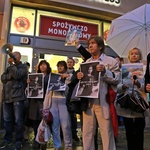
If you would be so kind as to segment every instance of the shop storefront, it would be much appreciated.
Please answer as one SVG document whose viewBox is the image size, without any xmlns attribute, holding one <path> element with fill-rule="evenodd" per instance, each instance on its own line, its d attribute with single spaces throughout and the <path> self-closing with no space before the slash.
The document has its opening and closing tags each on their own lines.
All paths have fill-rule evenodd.
<svg viewBox="0 0 150 150">
<path fill-rule="evenodd" d="M 76 64 L 75 68 L 78 69 L 79 65 L 82 61 L 80 55 L 77 51 L 75 46 L 65 46 L 65 41 L 69 28 L 81 29 L 80 40 L 81 43 L 86 46 L 86 42 L 89 37 L 93 35 L 98 35 L 103 36 L 104 32 L 106 37 L 110 26 L 110 23 L 103 21 L 84 18 L 68 15 L 51 12 L 45 11 L 26 8 L 18 7 L 14 6 L 12 9 L 12 13 L 10 30 L 9 41 L 7 41 L 13 45 L 13 51 L 19 51 L 22 55 L 22 62 L 28 61 L 31 65 L 31 70 L 29 71 L 35 72 L 36 64 L 42 59 L 46 59 L 50 64 L 53 70 L 56 71 L 56 65 L 59 60 L 67 60 L 67 57 L 74 57 L 76 61 Z"/>
<path fill-rule="evenodd" d="M 53 70 L 56 71 L 56 65 L 59 60 L 65 60 L 69 57 L 74 57 L 76 61 L 76 65 L 75 67 L 77 70 L 81 61 L 80 55 L 74 46 L 65 46 L 65 41 L 67 33 L 70 28 L 80 28 L 82 32 L 81 31 L 80 42 L 86 47 L 86 42 L 89 37 L 93 35 L 97 35 L 101 36 L 106 40 L 109 31 L 111 20 L 116 18 L 125 13 L 145 3 L 137 0 L 135 4 L 128 1 L 118 0 L 82 0 L 78 1 L 72 0 L 73 1 L 65 0 L 49 0 L 39 1 L 36 3 L 32 2 L 33 5 L 30 5 L 31 2 L 25 3 L 21 3 L 21 0 L 16 1 L 12 1 L 13 6 L 12 7 L 10 23 L 10 30 L 8 39 L 8 43 L 12 43 L 14 47 L 13 51 L 19 51 L 22 55 L 22 62 L 28 61 L 31 65 L 30 71 L 35 72 L 36 64 L 42 59 L 46 59 L 50 64 Z M 106 52 L 108 55 L 112 55 L 110 48 L 106 46 Z M 18 4 L 22 6 L 16 6 L 15 4 Z M 29 6 L 33 6 L 32 8 L 27 7 Z"/>
</svg>

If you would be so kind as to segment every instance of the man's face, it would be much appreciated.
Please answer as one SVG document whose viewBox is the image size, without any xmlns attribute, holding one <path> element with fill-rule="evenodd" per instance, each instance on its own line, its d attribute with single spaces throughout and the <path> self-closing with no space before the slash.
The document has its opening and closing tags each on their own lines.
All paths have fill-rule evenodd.
<svg viewBox="0 0 150 150">
<path fill-rule="evenodd" d="M 74 65 L 74 61 L 72 59 L 68 59 L 67 61 L 67 65 L 68 69 L 72 69 Z"/>
<path fill-rule="evenodd" d="M 18 52 L 14 52 L 13 55 L 15 56 L 16 60 L 13 59 L 13 60 L 16 65 L 19 61 L 20 62 L 21 57 L 19 53 Z"/>
<path fill-rule="evenodd" d="M 93 39 L 92 38 L 89 42 L 89 47 L 88 45 L 89 52 L 92 54 L 90 55 L 94 55 L 100 52 L 100 50 L 95 40 Z"/>
</svg>

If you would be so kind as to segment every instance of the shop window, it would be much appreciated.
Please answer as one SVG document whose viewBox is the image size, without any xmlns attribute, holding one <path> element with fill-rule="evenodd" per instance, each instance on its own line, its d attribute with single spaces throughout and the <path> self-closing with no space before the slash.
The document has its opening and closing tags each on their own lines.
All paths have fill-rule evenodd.
<svg viewBox="0 0 150 150">
<path fill-rule="evenodd" d="M 31 9 L 17 7 L 13 7 L 12 16 L 10 31 L 10 33 L 20 34 L 29 35 L 33 36 L 34 35 L 34 31 L 35 17 L 35 10 Z"/>
</svg>

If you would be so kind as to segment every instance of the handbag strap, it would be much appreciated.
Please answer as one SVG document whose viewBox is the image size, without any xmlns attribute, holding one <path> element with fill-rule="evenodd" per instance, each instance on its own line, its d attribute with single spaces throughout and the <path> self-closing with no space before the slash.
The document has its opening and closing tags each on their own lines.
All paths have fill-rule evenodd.
<svg viewBox="0 0 150 150">
<path fill-rule="evenodd" d="M 132 96 L 134 92 L 135 82 L 136 78 L 137 80 L 137 76 L 135 75 L 133 75 L 133 83 L 132 92 Z"/>
<path fill-rule="evenodd" d="M 51 107 L 52 98 L 53 92 L 54 91 L 47 91 L 45 95 L 45 97 L 43 103 L 43 109 L 46 109 Z"/>
</svg>

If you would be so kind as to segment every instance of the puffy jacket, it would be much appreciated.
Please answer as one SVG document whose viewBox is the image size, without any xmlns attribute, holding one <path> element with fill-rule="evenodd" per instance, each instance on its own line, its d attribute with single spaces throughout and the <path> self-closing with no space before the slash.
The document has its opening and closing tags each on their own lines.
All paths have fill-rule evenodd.
<svg viewBox="0 0 150 150">
<path fill-rule="evenodd" d="M 9 103 L 19 101 L 26 100 L 26 95 L 25 93 L 27 76 L 27 66 L 21 62 L 20 62 L 16 65 L 10 65 L 6 70 L 1 76 L 1 80 L 3 84 L 2 97 L 3 102 Z"/>
</svg>

